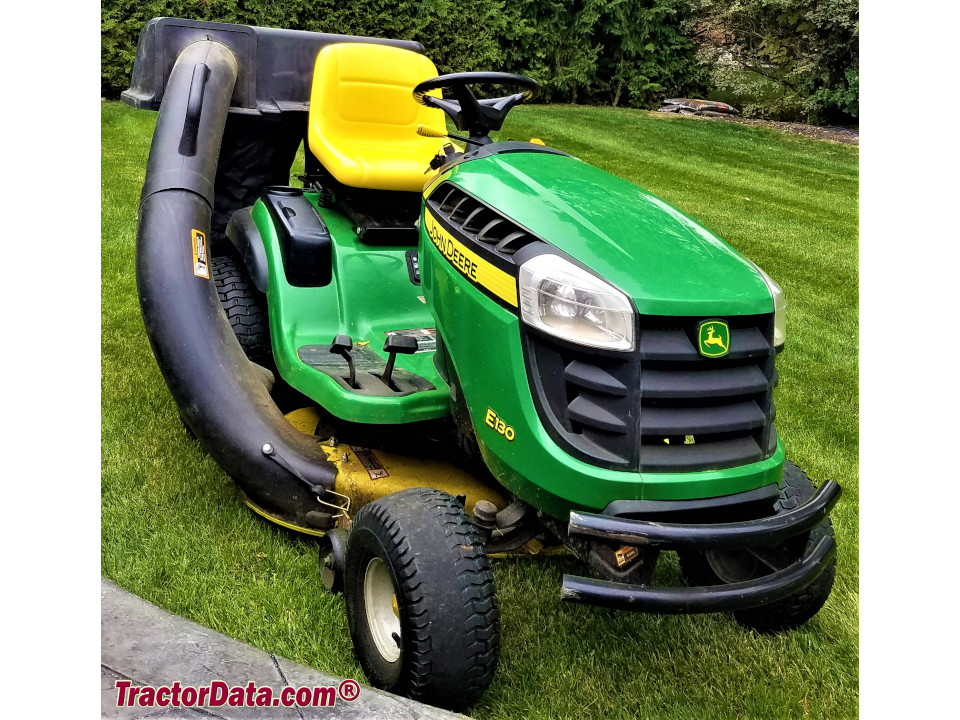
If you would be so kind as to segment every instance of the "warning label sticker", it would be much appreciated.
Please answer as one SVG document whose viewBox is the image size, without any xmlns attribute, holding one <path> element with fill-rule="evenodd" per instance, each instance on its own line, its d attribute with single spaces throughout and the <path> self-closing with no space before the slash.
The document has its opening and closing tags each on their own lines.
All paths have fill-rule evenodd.
<svg viewBox="0 0 960 720">
<path fill-rule="evenodd" d="M 418 346 L 417 353 L 428 352 L 435 352 L 437 347 L 436 340 L 436 328 L 421 328 L 417 329 L 407 329 L 391 331 L 384 333 L 389 336 L 400 336 L 413 337 L 417 340 Z"/>
<path fill-rule="evenodd" d="M 202 231 L 195 229 L 191 229 L 191 239 L 193 258 L 193 272 L 195 276 L 206 279 L 210 278 L 205 235 Z"/>
<path fill-rule="evenodd" d="M 621 546 L 615 553 L 618 568 L 621 568 L 636 558 L 639 554 L 638 549 L 632 546 Z"/>
<path fill-rule="evenodd" d="M 372 480 L 389 476 L 387 470 L 375 455 L 372 450 L 366 448 L 350 446 L 352 451 L 363 466 Z"/>
</svg>

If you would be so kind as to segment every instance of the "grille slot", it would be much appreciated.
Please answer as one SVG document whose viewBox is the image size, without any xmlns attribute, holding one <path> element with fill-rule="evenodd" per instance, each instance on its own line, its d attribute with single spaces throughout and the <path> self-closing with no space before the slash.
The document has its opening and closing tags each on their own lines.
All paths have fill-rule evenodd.
<svg viewBox="0 0 960 720">
<path fill-rule="evenodd" d="M 696 350 L 696 325 L 700 320 L 691 320 L 692 326 L 673 329 L 650 329 L 643 333 L 640 339 L 639 348 L 641 360 L 652 361 L 691 362 L 700 362 L 704 360 Z M 768 357 L 770 353 L 770 342 L 761 329 L 757 327 L 740 327 L 733 339 L 729 353 L 722 360 L 726 361 Z M 683 318 L 677 318 L 673 320 L 682 322 Z"/>
<path fill-rule="evenodd" d="M 746 436 L 707 443 L 687 445 L 680 444 L 644 446 L 643 453 L 645 466 L 651 468 L 669 468 L 676 471 L 729 467 L 759 461 L 773 453 L 765 454 L 752 436 Z"/>
<path fill-rule="evenodd" d="M 497 217 L 484 226 L 479 232 L 477 236 L 478 240 L 485 243 L 498 243 L 502 239 L 496 229 L 502 226 L 509 226 L 503 218 Z"/>
<path fill-rule="evenodd" d="M 628 429 L 625 419 L 619 417 L 605 408 L 601 398 L 591 399 L 586 395 L 580 394 L 568 406 L 568 416 L 582 427 L 587 426 L 603 431 L 619 434 L 626 434 Z"/>
<path fill-rule="evenodd" d="M 460 192 L 452 185 L 445 184 L 440 187 L 431 195 L 431 199 L 436 203 L 439 210 L 442 214 L 448 217 L 458 202 L 465 197 L 465 193 Z"/>
<path fill-rule="evenodd" d="M 489 223 L 490 219 L 495 219 L 495 213 L 484 206 L 478 206 L 465 219 L 462 226 L 466 232 L 478 232 Z"/>
<path fill-rule="evenodd" d="M 682 399 L 733 397 L 763 393 L 768 389 L 769 379 L 758 365 L 753 364 L 714 370 L 671 370 L 645 369 L 641 376 L 642 395 L 648 399 Z"/>
<path fill-rule="evenodd" d="M 570 384 L 616 397 L 622 397 L 627 395 L 627 387 L 613 375 L 599 367 L 583 361 L 575 360 L 567 365 L 564 370 L 564 379 Z"/>
<path fill-rule="evenodd" d="M 649 406 L 643 409 L 641 422 L 644 434 L 664 436 L 716 434 L 727 432 L 750 430 L 765 425 L 767 421 L 766 415 L 754 401 L 709 407 L 686 407 L 676 408 Z"/>
<path fill-rule="evenodd" d="M 505 256 L 511 256 L 530 243 L 538 241 L 538 238 L 514 223 L 495 210 L 448 182 L 444 182 L 431 194 L 428 203 L 434 211 L 458 231 L 469 238 L 488 245 L 494 245 L 497 252 Z"/>
<path fill-rule="evenodd" d="M 470 214 L 478 208 L 476 202 L 468 196 L 463 196 L 453 207 L 449 217 L 452 222 L 459 224 L 463 223 Z"/>
</svg>

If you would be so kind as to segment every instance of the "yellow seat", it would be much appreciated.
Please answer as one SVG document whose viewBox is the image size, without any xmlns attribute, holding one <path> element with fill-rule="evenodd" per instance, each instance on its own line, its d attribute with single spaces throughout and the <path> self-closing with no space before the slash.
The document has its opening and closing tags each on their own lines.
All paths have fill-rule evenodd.
<svg viewBox="0 0 960 720">
<path fill-rule="evenodd" d="M 447 141 L 415 134 L 419 123 L 434 133 L 446 133 L 443 111 L 417 104 L 412 97 L 412 89 L 420 82 L 438 75 L 435 65 L 424 55 L 409 50 L 385 45 L 362 43 L 340 43 L 326 46 L 318 53 L 311 92 L 308 127 L 309 149 L 338 182 L 348 186 L 380 190 L 421 191 L 433 173 L 425 174 L 430 162 Z"/>
</svg>

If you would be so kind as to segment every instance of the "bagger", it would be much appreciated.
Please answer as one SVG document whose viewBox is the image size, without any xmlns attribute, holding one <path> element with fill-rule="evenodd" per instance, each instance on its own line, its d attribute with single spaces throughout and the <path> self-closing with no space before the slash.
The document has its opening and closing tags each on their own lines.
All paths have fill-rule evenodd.
<svg viewBox="0 0 960 720">
<path fill-rule="evenodd" d="M 758 267 L 682 213 L 641 189 L 540 142 L 492 141 L 510 109 L 537 90 L 531 78 L 501 73 L 439 74 L 418 43 L 165 19 L 152 20 L 141 34 L 128 105 L 160 110 L 140 205 L 136 275 L 143 318 L 158 363 L 187 428 L 236 482 L 246 505 L 273 522 L 320 538 L 320 574 L 327 589 L 344 591 L 354 649 L 371 684 L 446 707 L 463 708 L 475 701 L 492 680 L 499 649 L 499 615 L 489 556 L 565 549 L 583 561 L 588 577 L 565 576 L 560 593 L 568 601 L 658 613 L 732 612 L 740 623 L 760 631 L 786 630 L 808 621 L 826 601 L 835 576 L 835 542 L 828 514 L 841 493 L 836 482 L 816 486 L 786 458 L 774 426 L 775 361 L 786 340 L 782 289 Z M 677 551 L 690 587 L 657 587 L 650 580 L 662 551 Z M 290 186 L 290 167 L 302 141 L 306 171 Z M 478 99 L 477 87 L 508 89 Z"/>
</svg>

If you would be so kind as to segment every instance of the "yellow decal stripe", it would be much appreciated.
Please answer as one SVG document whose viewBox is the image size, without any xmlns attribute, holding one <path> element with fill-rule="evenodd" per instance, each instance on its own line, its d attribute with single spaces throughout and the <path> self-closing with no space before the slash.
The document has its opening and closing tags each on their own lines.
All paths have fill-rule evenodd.
<svg viewBox="0 0 960 720">
<path fill-rule="evenodd" d="M 471 281 L 514 307 L 518 306 L 516 283 L 515 278 L 482 258 L 453 237 L 434 218 L 429 209 L 425 209 L 424 215 L 426 230 L 433 244 L 452 266 Z"/>
</svg>

